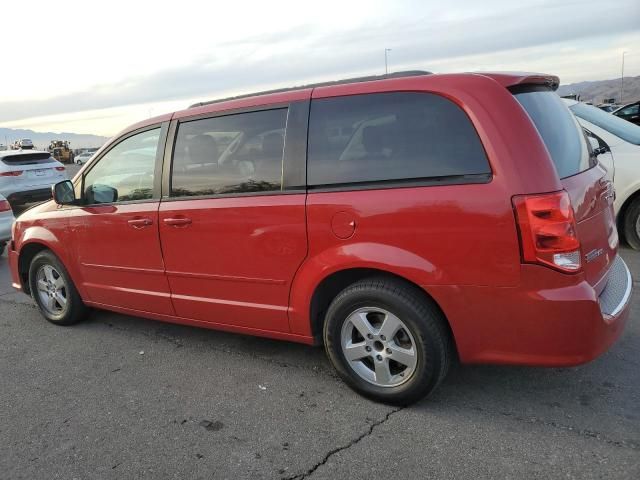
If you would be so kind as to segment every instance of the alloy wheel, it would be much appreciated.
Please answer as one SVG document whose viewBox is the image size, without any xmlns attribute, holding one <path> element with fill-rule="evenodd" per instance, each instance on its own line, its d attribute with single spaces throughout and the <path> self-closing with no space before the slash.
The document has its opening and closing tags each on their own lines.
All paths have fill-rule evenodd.
<svg viewBox="0 0 640 480">
<path fill-rule="evenodd" d="M 343 325 L 341 333 L 341 345 L 343 354 L 352 370 L 365 380 L 377 386 L 384 387 L 395 387 L 404 383 L 409 380 L 416 369 L 418 360 L 416 344 L 412 334 L 400 318 L 388 311 L 375 307 L 366 307 L 358 309 L 349 315 Z"/>
<path fill-rule="evenodd" d="M 51 265 L 42 265 L 38 270 L 36 275 L 37 283 L 37 292 L 42 308 L 51 315 L 57 316 L 62 314 L 66 308 L 68 300 L 67 293 L 68 289 L 64 279 L 60 273 Z"/>
</svg>

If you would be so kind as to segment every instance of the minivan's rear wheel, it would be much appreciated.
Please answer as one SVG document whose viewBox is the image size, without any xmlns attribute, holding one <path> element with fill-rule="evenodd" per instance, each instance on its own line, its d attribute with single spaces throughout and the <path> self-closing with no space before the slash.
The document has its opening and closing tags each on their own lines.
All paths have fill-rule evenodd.
<svg viewBox="0 0 640 480">
<path fill-rule="evenodd" d="M 623 228 L 625 240 L 634 250 L 640 250 L 640 197 L 632 201 L 632 202 L 627 208 L 623 220 Z"/>
<path fill-rule="evenodd" d="M 70 325 L 78 322 L 86 316 L 87 310 L 65 268 L 56 256 L 51 251 L 45 250 L 36 255 L 32 260 L 29 271 L 29 284 L 32 296 L 37 304 L 43 316 L 49 321 L 58 325 Z"/>
<path fill-rule="evenodd" d="M 451 345 L 444 319 L 438 308 L 422 293 L 414 287 L 392 279 L 377 278 L 362 280 L 346 288 L 332 302 L 327 312 L 324 327 L 324 340 L 328 356 L 342 379 L 352 388 L 370 398 L 387 403 L 405 405 L 419 400 L 434 390 L 446 375 L 452 355 Z"/>
</svg>

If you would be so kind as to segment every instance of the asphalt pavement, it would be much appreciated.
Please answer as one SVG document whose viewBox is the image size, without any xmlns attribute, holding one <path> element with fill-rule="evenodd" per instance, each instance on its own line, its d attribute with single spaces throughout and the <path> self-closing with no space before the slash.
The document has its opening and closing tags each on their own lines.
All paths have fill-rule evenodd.
<svg viewBox="0 0 640 480">
<path fill-rule="evenodd" d="M 0 264 L 0 479 L 218 479 L 265 478 L 274 479 L 513 478 L 640 479 L 640 298 L 635 294 L 631 321 L 620 341 L 603 357 L 578 368 L 548 369 L 484 366 L 458 366 L 431 397 L 409 408 L 395 408 L 373 403 L 352 392 L 337 378 L 320 348 L 161 323 L 105 312 L 95 312 L 89 320 L 72 327 L 56 327 L 43 320 L 29 298 L 11 291 L 5 256 Z M 640 278 L 640 253 L 622 250 L 635 278 Z"/>
</svg>

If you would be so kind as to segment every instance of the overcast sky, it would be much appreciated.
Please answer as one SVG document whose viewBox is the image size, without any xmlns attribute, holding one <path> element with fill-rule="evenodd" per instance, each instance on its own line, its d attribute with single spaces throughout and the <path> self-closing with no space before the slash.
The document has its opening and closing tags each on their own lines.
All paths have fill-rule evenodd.
<svg viewBox="0 0 640 480">
<path fill-rule="evenodd" d="M 62 0 L 27 1 L 5 0 L 1 12 L 2 64 L 0 71 L 0 126 L 40 130 L 112 135 L 134 121 L 188 106 L 195 101 L 264 89 L 365 74 L 384 74 L 384 49 L 389 47 L 389 70 L 422 69 L 437 72 L 484 70 L 513 70 L 536 71 L 560 75 L 562 83 L 620 77 L 622 51 L 626 51 L 625 76 L 640 75 L 640 0 L 456 0 L 447 2 L 430 0 L 353 0 L 237 1 L 231 2 L 181 0 L 173 2 L 131 0 L 102 2 Z"/>
</svg>

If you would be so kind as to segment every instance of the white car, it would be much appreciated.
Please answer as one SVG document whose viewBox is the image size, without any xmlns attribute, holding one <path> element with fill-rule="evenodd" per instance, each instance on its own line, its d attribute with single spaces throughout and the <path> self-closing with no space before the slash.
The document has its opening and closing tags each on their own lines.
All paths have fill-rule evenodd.
<svg viewBox="0 0 640 480">
<path fill-rule="evenodd" d="M 19 145 L 21 149 L 33 149 L 34 147 L 32 140 L 30 139 L 25 138 L 20 140 Z"/>
<path fill-rule="evenodd" d="M 0 151 L 0 193 L 13 205 L 46 200 L 51 199 L 51 185 L 67 179 L 66 169 L 61 163 L 57 161 L 47 152 L 32 150 L 11 150 L 7 151 Z"/>
<path fill-rule="evenodd" d="M 610 172 L 613 178 L 616 195 L 614 206 L 617 217 L 619 231 L 632 248 L 640 251 L 640 127 L 595 107 L 577 101 L 564 99 L 567 104 L 589 136 L 597 141 L 599 145 L 608 147 L 610 153 L 601 154 L 598 158 Z"/>
<path fill-rule="evenodd" d="M 87 162 L 94 156 L 95 152 L 83 152 L 75 157 L 74 160 L 76 164 L 81 165 L 85 164 Z"/>
<path fill-rule="evenodd" d="M 12 225 L 15 220 L 11 207 L 8 201 L 0 194 L 0 256 L 4 253 L 6 246 L 8 242 L 11 238 L 11 231 Z"/>
</svg>

